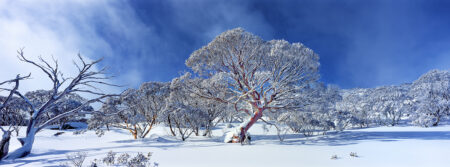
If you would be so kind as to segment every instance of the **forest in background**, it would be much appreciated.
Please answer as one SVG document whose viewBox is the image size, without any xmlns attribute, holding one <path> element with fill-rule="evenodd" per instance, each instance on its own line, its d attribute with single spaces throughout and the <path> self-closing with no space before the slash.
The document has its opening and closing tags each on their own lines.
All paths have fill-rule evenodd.
<svg viewBox="0 0 450 167">
<path fill-rule="evenodd" d="M 0 125 L 3 132 L 1 144 L 0 156 L 3 160 L 20 158 L 28 155 L 32 149 L 35 134 L 47 127 L 55 125 L 60 129 L 70 128 L 68 122 L 83 122 L 88 125 L 86 130 L 95 130 L 100 137 L 111 128 L 120 128 L 129 131 L 134 139 L 143 138 L 149 135 L 154 127 L 159 124 L 166 126 L 172 135 L 184 141 L 192 135 L 208 137 L 213 129 L 220 123 L 242 123 L 224 137 L 224 142 L 247 144 L 252 137 L 247 132 L 255 122 L 260 121 L 276 127 L 279 140 L 283 141 L 287 132 L 300 133 L 306 136 L 325 134 L 329 130 L 342 131 L 346 129 L 380 126 L 413 125 L 429 127 L 447 123 L 450 113 L 450 71 L 431 70 L 413 82 L 400 85 L 369 88 L 342 89 L 333 85 L 326 85 L 319 82 L 319 56 L 302 44 L 278 40 L 264 41 L 259 37 L 238 28 L 224 32 L 207 45 L 192 53 L 185 64 L 193 71 L 185 73 L 169 82 L 146 82 L 136 89 L 128 89 L 120 94 L 112 94 L 99 90 L 98 85 L 118 86 L 107 82 L 109 78 L 103 69 L 97 70 L 92 67 L 102 60 L 87 62 L 80 56 L 77 65 L 80 74 L 72 77 L 66 77 L 60 73 L 57 61 L 51 62 L 44 60 L 35 61 L 27 59 L 21 50 L 18 53 L 21 60 L 36 67 L 47 74 L 53 85 L 51 90 L 36 90 L 23 94 L 18 91 L 19 82 L 28 82 L 30 75 L 0 82 L 3 91 L 8 92 L 8 96 L 0 96 Z M 19 126 L 27 126 L 26 135 L 19 138 L 23 146 L 10 153 L 8 147 L 11 136 L 19 133 Z M 98 97 L 86 99 L 78 94 L 87 93 Z M 99 102 L 103 105 L 96 110 L 90 105 Z"/>
</svg>

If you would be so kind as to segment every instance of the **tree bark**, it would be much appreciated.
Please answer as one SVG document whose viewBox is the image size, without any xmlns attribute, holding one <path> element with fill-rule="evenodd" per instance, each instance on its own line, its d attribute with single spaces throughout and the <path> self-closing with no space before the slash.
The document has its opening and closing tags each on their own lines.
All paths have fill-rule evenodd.
<svg viewBox="0 0 450 167">
<path fill-rule="evenodd" d="M 0 162 L 1 160 L 1 159 L 7 155 L 9 151 L 9 143 L 11 135 L 11 131 L 4 131 L 4 134 L 2 136 L 2 140 L 0 142 Z"/>
<path fill-rule="evenodd" d="M 170 115 L 168 115 L 168 120 L 169 128 L 171 132 L 172 135 L 175 136 L 176 136 L 176 134 L 173 129 L 171 121 Z"/>
<path fill-rule="evenodd" d="M 254 116 L 250 118 L 250 120 L 246 126 L 242 127 L 241 128 L 240 140 L 243 141 L 245 139 L 245 135 L 246 135 L 248 130 L 250 129 L 253 124 L 257 122 L 257 120 L 259 120 L 262 116 L 262 109 L 258 108 L 258 110 L 254 115 Z"/>
<path fill-rule="evenodd" d="M 227 141 L 233 143 L 240 143 L 244 141 L 248 130 L 262 117 L 262 113 L 264 109 L 265 108 L 257 108 L 255 109 L 258 111 L 254 112 L 253 116 L 249 118 L 249 120 L 240 125 L 236 130 L 237 133 L 235 133 L 231 140 Z"/>
<path fill-rule="evenodd" d="M 134 127 L 134 130 L 130 130 L 130 131 L 132 134 L 134 139 L 137 139 L 137 132 L 138 134 L 137 130 L 136 125 L 132 126 Z"/>
<path fill-rule="evenodd" d="M 34 143 L 35 136 L 37 132 L 38 128 L 31 128 L 28 132 L 26 138 L 23 139 L 23 145 L 19 148 L 11 153 L 9 153 L 5 158 L 4 156 L 3 160 L 13 160 L 15 159 L 24 157 L 30 154 L 32 147 Z"/>
</svg>

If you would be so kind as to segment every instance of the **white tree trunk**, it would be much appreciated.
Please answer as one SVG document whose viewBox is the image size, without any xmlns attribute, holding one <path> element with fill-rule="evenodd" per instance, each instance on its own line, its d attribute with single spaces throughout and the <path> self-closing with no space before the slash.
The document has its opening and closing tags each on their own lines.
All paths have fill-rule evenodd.
<svg viewBox="0 0 450 167">
<path fill-rule="evenodd" d="M 32 127 L 24 140 L 23 140 L 24 142 L 22 146 L 16 150 L 10 153 L 5 157 L 4 156 L 3 160 L 11 160 L 24 157 L 30 154 L 32 147 L 34 143 L 35 136 L 38 129 L 33 127 L 33 129 Z"/>
</svg>

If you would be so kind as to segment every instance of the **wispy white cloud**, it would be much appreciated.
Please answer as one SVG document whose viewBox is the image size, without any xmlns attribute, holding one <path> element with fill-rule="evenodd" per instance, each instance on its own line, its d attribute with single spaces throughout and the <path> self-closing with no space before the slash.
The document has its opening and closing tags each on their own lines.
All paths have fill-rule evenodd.
<svg viewBox="0 0 450 167">
<path fill-rule="evenodd" d="M 284 1 L 280 2 L 259 0 L 249 1 L 205 1 L 177 0 L 149 1 L 69 0 L 61 1 L 45 0 L 41 1 L 3 0 L 0 5 L 0 80 L 11 78 L 18 73 L 25 74 L 32 72 L 33 80 L 22 85 L 23 90 L 32 90 L 38 88 L 45 88 L 47 80 L 34 68 L 17 60 L 15 55 L 18 48 L 25 47 L 25 54 L 34 58 L 40 55 L 48 58 L 53 54 L 63 65 L 63 70 L 70 74 L 75 70 L 71 63 L 78 52 L 91 59 L 106 57 L 102 65 L 110 66 L 114 75 L 118 76 L 113 82 L 131 87 L 136 87 L 145 80 L 168 81 L 186 68 L 183 63 L 193 51 L 206 44 L 223 31 L 237 27 L 242 27 L 267 40 L 283 38 L 291 42 L 303 42 L 321 55 L 323 81 L 337 84 L 345 88 L 357 86 L 363 87 L 410 82 L 425 72 L 433 68 L 448 68 L 449 64 L 448 36 L 445 29 L 448 25 L 443 17 L 435 17 L 434 8 L 426 7 L 424 1 L 416 3 L 396 3 L 388 1 L 367 2 L 351 1 L 343 3 L 330 0 L 319 3 L 312 1 Z"/>
<path fill-rule="evenodd" d="M 110 1 L 104 0 L 96 1 L 82 0 L 54 1 L 50 0 L 36 1 L 7 0 L 5 1 L 0 1 L 0 80 L 5 80 L 13 77 L 18 74 L 27 74 L 31 72 L 33 79 L 23 82 L 19 88 L 23 91 L 28 91 L 38 89 L 48 89 L 50 81 L 36 68 L 28 64 L 19 61 L 16 56 L 16 51 L 21 48 L 25 48 L 25 55 L 30 58 L 36 60 L 40 54 L 44 59 L 51 60 L 51 55 L 59 61 L 62 72 L 67 76 L 76 74 L 76 69 L 71 60 L 77 60 L 76 56 L 79 52 L 86 58 L 91 60 L 103 57 L 107 59 L 118 55 L 114 52 L 115 46 L 109 41 L 108 36 L 113 35 L 118 36 L 122 39 L 132 41 L 138 37 L 135 31 L 142 31 L 147 28 L 135 17 L 133 12 L 129 5 L 124 1 Z M 142 81 L 138 70 L 129 70 L 132 72 L 127 75 L 128 69 L 119 75 L 115 74 L 120 77 L 112 81 L 121 84 L 128 84 L 132 85 Z M 126 80 L 120 79 L 121 75 L 133 79 Z M 111 65 L 103 63 L 102 65 Z"/>
</svg>

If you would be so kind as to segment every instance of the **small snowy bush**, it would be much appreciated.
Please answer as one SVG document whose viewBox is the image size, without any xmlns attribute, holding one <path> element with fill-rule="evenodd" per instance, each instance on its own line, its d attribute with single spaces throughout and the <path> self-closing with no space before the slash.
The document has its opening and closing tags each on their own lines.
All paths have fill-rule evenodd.
<svg viewBox="0 0 450 167">
<path fill-rule="evenodd" d="M 106 157 L 102 159 L 103 163 L 105 163 L 107 165 L 113 165 L 115 161 L 115 155 L 117 154 L 111 151 L 109 151 Z"/>
<path fill-rule="evenodd" d="M 333 155 L 332 154 L 331 159 L 335 160 L 339 158 L 338 157 L 337 155 Z"/>
<path fill-rule="evenodd" d="M 349 156 L 350 155 L 352 157 L 359 157 L 356 152 L 350 152 Z"/>
<path fill-rule="evenodd" d="M 116 163 L 122 165 L 127 164 L 128 160 L 130 157 L 131 156 L 127 153 L 124 153 L 122 154 L 118 157 L 116 162 L 118 162 Z"/>
<path fill-rule="evenodd" d="M 76 152 L 78 153 L 70 154 L 66 155 L 67 159 L 70 161 L 73 166 L 78 167 L 82 167 L 84 161 L 87 155 L 87 153 L 85 152 Z M 69 166 L 68 164 L 67 166 Z"/>
<path fill-rule="evenodd" d="M 117 166 L 138 167 L 157 167 L 159 164 L 155 162 L 151 163 L 150 161 L 152 154 L 152 152 L 150 152 L 145 155 L 142 153 L 137 153 L 136 157 L 132 157 L 127 153 L 123 153 L 116 157 L 117 153 L 111 151 L 110 150 L 106 156 L 106 157 L 102 158 L 101 161 L 100 161 L 96 159 L 95 160 L 91 162 L 91 167 L 104 166 Z M 68 165 L 63 165 L 66 166 L 70 166 Z"/>
<path fill-rule="evenodd" d="M 148 163 L 148 162 L 150 158 L 151 157 L 148 157 L 142 154 L 143 153 L 138 153 L 138 155 L 134 157 L 128 162 L 128 166 L 131 167 L 146 167 L 147 165 L 150 166 Z"/>
</svg>

